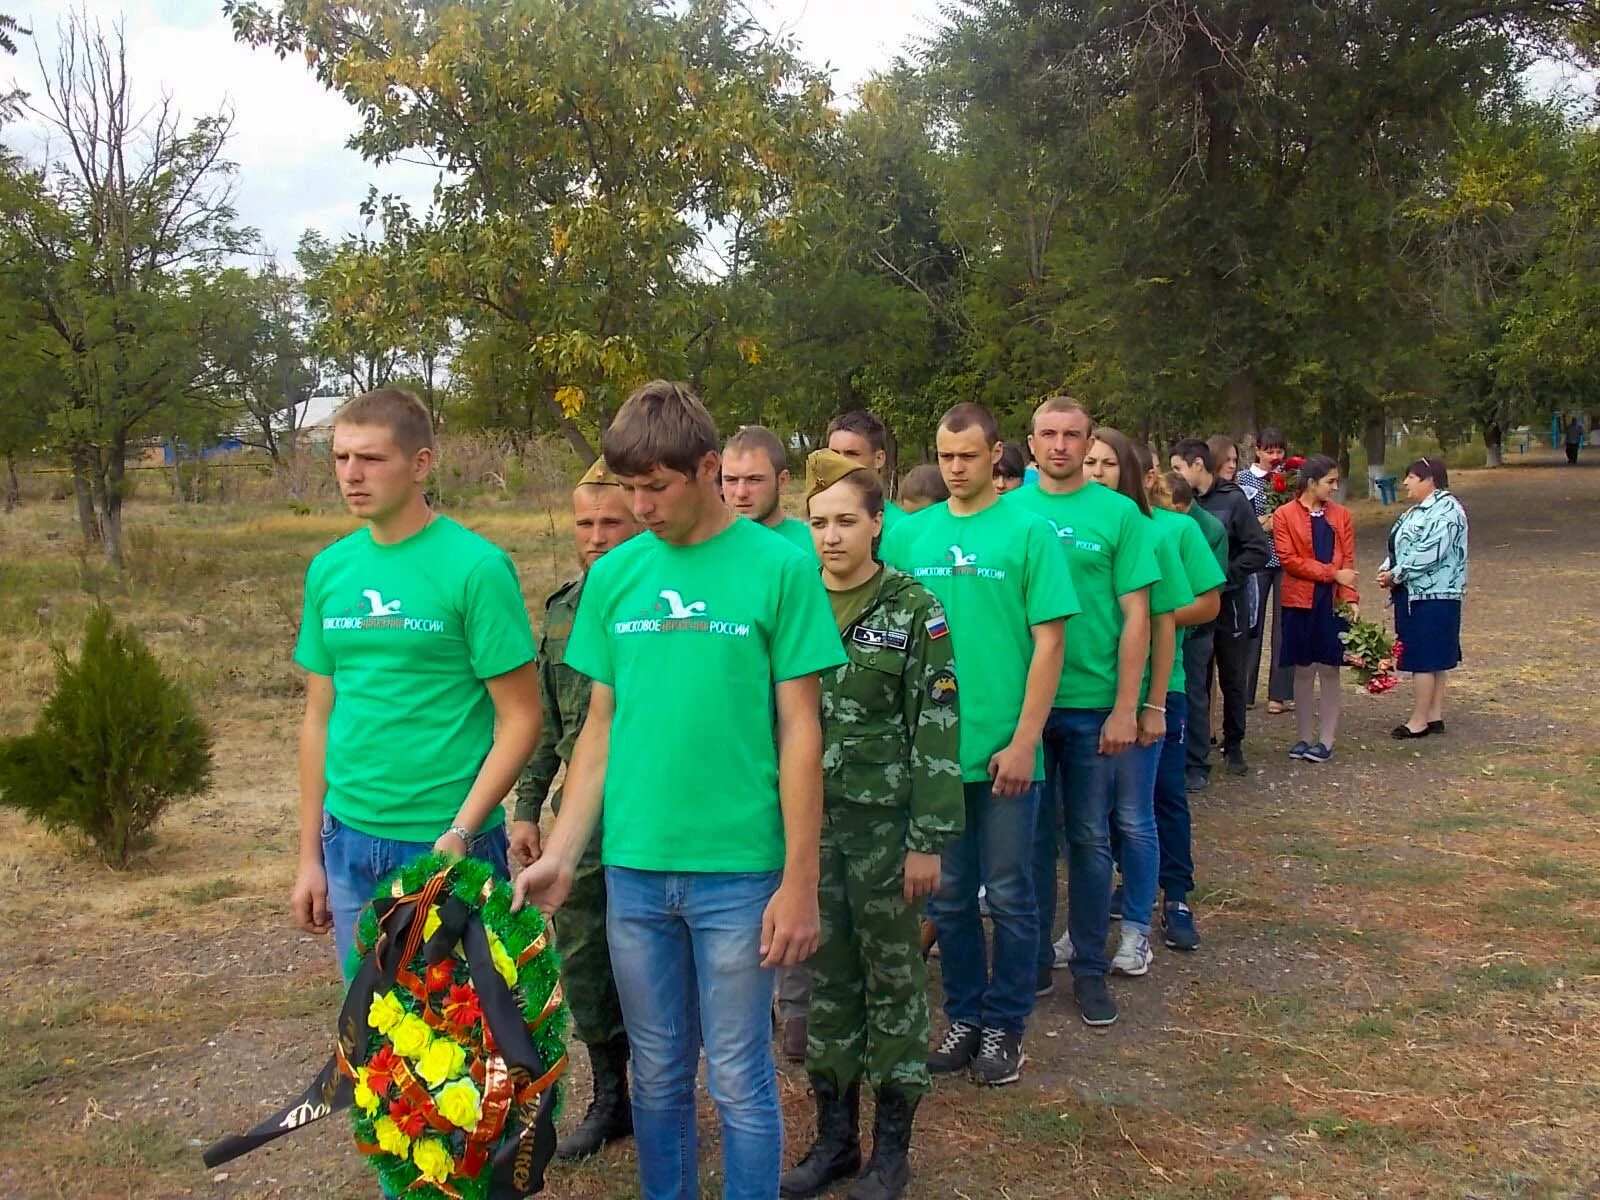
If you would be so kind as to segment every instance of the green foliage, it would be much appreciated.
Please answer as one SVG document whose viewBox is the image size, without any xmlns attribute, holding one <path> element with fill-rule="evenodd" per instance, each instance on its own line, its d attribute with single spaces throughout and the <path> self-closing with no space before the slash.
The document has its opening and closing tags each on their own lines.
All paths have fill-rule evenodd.
<svg viewBox="0 0 1600 1200">
<path fill-rule="evenodd" d="M 41 710 L 32 733 L 0 741 L 0 804 L 15 808 L 54 831 L 75 831 L 87 837 L 110 865 L 122 867 L 172 801 L 205 791 L 212 775 L 211 737 L 185 690 L 165 675 L 158 661 L 134 633 L 115 624 L 109 611 L 98 607 L 87 620 L 82 651 L 75 662 L 57 649 L 55 687 Z"/>
</svg>

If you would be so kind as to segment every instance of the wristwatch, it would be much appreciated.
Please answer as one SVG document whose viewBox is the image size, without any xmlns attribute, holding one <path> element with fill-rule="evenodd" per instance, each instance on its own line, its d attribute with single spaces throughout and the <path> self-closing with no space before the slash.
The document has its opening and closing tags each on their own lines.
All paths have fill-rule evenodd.
<svg viewBox="0 0 1600 1200">
<path fill-rule="evenodd" d="M 453 824 L 448 828 L 447 833 L 455 835 L 460 838 L 464 845 L 470 846 L 474 836 L 471 831 L 462 825 L 458 824 Z"/>
</svg>

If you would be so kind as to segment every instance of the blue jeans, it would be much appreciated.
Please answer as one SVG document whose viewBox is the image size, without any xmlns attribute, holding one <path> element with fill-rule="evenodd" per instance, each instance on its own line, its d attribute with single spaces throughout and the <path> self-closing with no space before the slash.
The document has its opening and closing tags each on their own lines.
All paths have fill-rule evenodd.
<svg viewBox="0 0 1600 1200">
<path fill-rule="evenodd" d="M 694 1082 L 701 1046 L 705 1046 L 709 1088 L 721 1121 L 724 1200 L 773 1200 L 778 1196 L 783 1130 L 771 1044 L 772 970 L 759 965 L 762 918 L 782 873 L 662 873 L 607 866 L 607 936 L 634 1068 L 632 1106 L 642 1200 L 697 1200 L 699 1196 Z"/>
<path fill-rule="evenodd" d="M 1112 858 L 1109 845 L 1111 812 L 1116 789 L 1115 758 L 1099 754 L 1099 735 L 1110 710 L 1054 708 L 1045 726 L 1044 743 L 1047 775 L 1059 800 L 1065 823 L 1068 866 L 1068 927 L 1074 951 L 1071 968 L 1075 977 L 1106 974 L 1110 966 L 1105 950 L 1109 929 Z M 1053 964 L 1054 954 L 1050 936 L 1054 916 L 1061 819 L 1052 814 L 1048 822 L 1040 820 L 1034 843 L 1035 887 L 1042 913 L 1048 904 L 1051 925 L 1042 924 L 1036 950 L 1036 968 L 1042 972 Z"/>
<path fill-rule="evenodd" d="M 1038 913 L 1028 857 L 1041 793 L 1037 783 L 1020 797 L 992 797 L 990 783 L 965 783 L 965 825 L 962 833 L 944 844 L 941 887 L 930 899 L 927 910 L 937 929 L 947 1018 L 972 1025 L 1022 1034 L 1033 1007 L 1035 982 L 1034 950 L 1038 937 Z M 976 895 L 982 883 L 995 933 L 992 972 Z"/>
<path fill-rule="evenodd" d="M 434 843 L 401 841 L 369 835 L 346 824 L 324 811 L 321 832 L 321 845 L 339 965 L 351 979 L 349 957 L 361 910 L 372 898 L 379 883 L 395 871 L 432 852 Z M 490 863 L 500 878 L 509 878 L 507 855 L 508 839 L 504 823 L 481 832 L 469 846 L 469 855 Z"/>
<path fill-rule="evenodd" d="M 1163 743 L 1154 743 L 1148 746 L 1135 745 L 1112 758 L 1113 800 L 1110 849 L 1115 863 L 1120 863 L 1123 879 L 1123 923 L 1149 935 L 1157 885 L 1159 848 L 1154 812 L 1154 792 Z"/>
<path fill-rule="evenodd" d="M 1185 778 L 1185 744 L 1187 736 L 1187 700 L 1183 693 L 1169 692 L 1167 696 L 1167 736 L 1161 747 L 1154 799 L 1154 811 L 1159 847 L 1159 885 L 1166 901 L 1184 901 L 1194 886 L 1191 821 Z"/>
</svg>

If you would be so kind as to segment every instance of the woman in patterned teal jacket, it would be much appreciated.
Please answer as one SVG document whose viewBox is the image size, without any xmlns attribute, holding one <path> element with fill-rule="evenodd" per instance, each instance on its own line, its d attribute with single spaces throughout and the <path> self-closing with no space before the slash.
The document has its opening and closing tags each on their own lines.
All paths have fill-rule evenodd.
<svg viewBox="0 0 1600 1200">
<path fill-rule="evenodd" d="M 1395 739 L 1414 739 L 1444 732 L 1443 705 L 1447 672 L 1459 665 L 1461 610 L 1467 575 L 1468 525 L 1464 510 L 1448 489 L 1448 471 L 1440 460 L 1423 458 L 1408 467 L 1403 483 L 1408 498 L 1419 502 L 1396 522 L 1389 539 L 1389 553 L 1380 570 L 1377 583 L 1389 590 L 1394 607 L 1396 632 L 1402 646 L 1399 668 L 1413 674 L 1416 700 L 1410 717 L 1391 732 Z"/>
</svg>

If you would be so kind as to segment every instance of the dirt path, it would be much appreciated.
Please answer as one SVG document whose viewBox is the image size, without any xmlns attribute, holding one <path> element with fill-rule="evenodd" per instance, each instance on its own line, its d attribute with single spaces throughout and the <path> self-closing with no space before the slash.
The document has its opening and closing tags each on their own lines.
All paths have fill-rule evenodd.
<svg viewBox="0 0 1600 1200">
<path fill-rule="evenodd" d="M 1466 615 L 1468 666 L 1454 682 L 1445 738 L 1395 744 L 1386 734 L 1408 709 L 1408 688 L 1374 699 L 1348 688 L 1337 759 L 1321 769 L 1288 762 L 1293 718 L 1252 713 L 1249 780 L 1223 782 L 1195 800 L 1204 950 L 1190 957 L 1161 952 L 1150 977 L 1116 985 L 1125 1016 L 1105 1034 L 1084 1028 L 1063 989 L 1040 1001 L 1027 1041 L 1030 1064 L 1020 1085 L 991 1093 L 946 1081 L 919 1118 L 917 1197 L 1550 1197 L 1587 1194 L 1600 1180 L 1600 766 L 1590 747 L 1596 712 L 1587 669 L 1600 651 L 1600 469 L 1521 465 L 1459 480 L 1473 525 L 1472 592 Z M 0 813 L 0 1117 L 0 1195 L 20 1197 L 367 1197 L 375 1194 L 336 1120 L 213 1173 L 199 1165 L 198 1145 L 254 1121 L 298 1088 L 324 1056 L 337 994 L 325 945 L 287 930 L 282 910 L 293 861 L 288 809 L 293 703 L 271 696 L 224 727 L 224 777 L 248 784 L 177 813 L 163 830 L 158 858 L 129 876 L 113 876 Z M 590 1166 L 555 1171 L 548 1194 L 566 1198 L 634 1195 L 632 1154 L 617 1149 Z M 1371 580 L 1382 550 L 1385 514 L 1363 511 L 1358 534 L 1363 580 Z M 802 1075 L 784 1073 L 792 1149 L 810 1129 Z"/>
</svg>

